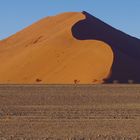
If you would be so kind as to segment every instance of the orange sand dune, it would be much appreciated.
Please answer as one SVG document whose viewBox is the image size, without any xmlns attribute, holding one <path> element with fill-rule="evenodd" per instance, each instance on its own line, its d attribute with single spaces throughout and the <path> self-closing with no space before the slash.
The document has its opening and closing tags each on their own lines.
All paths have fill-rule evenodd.
<svg viewBox="0 0 140 140">
<path fill-rule="evenodd" d="M 70 84 L 77 83 L 84 84 L 101 83 L 109 76 L 111 67 L 113 62 L 113 52 L 110 46 L 105 43 L 101 41 L 95 40 L 79 40 L 73 37 L 71 29 L 74 24 L 80 20 L 85 19 L 85 15 L 82 13 L 73 12 L 71 13 L 66 13 L 51 17 L 46 18 L 41 20 L 25 29 L 6 39 L 0 42 L 0 83 L 34 83 L 57 84 Z"/>
</svg>

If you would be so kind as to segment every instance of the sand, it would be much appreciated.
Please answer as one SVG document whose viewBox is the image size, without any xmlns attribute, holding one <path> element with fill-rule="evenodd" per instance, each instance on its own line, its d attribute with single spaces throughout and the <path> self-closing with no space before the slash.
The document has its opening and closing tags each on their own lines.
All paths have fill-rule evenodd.
<svg viewBox="0 0 140 140">
<path fill-rule="evenodd" d="M 51 84 L 74 84 L 72 83 L 81 84 L 90 84 L 103 83 L 104 81 L 110 74 L 111 69 L 113 61 L 113 52 L 110 46 L 102 41 L 96 40 L 79 40 L 74 37 L 71 30 L 73 25 L 80 20 L 85 19 L 85 15 L 83 13 L 73 12 L 65 13 L 50 17 L 45 18 L 39 21 L 19 32 L 0 42 L 0 83 L 30 84 L 38 83 Z"/>
</svg>

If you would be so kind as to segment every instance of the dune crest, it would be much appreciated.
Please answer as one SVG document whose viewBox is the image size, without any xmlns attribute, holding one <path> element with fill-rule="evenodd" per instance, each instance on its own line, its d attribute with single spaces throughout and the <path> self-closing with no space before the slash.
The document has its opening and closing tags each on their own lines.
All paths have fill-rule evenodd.
<svg viewBox="0 0 140 140">
<path fill-rule="evenodd" d="M 113 61 L 113 52 L 110 46 L 106 43 L 102 41 L 98 40 L 79 40 L 74 37 L 72 33 L 72 28 L 77 22 L 86 18 L 84 14 L 76 12 L 69 13 L 64 13 L 56 16 L 50 17 L 45 18 L 37 22 L 21 31 L 10 37 L 1 41 L 0 44 L 0 63 L 1 67 L 0 72 L 0 83 L 23 83 L 30 84 L 34 83 L 57 84 L 74 84 L 72 83 L 81 84 L 86 84 L 103 83 L 105 79 L 109 76 L 111 68 Z"/>
</svg>

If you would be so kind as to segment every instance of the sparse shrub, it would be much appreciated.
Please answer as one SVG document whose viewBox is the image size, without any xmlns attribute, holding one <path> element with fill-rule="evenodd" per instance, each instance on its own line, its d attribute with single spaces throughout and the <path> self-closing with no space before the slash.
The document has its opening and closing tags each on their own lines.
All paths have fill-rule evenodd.
<svg viewBox="0 0 140 140">
<path fill-rule="evenodd" d="M 98 82 L 98 80 L 94 79 L 93 82 L 94 83 Z"/>
<path fill-rule="evenodd" d="M 38 78 L 37 77 L 36 82 L 41 82 L 42 80 Z"/>
<path fill-rule="evenodd" d="M 133 84 L 134 82 L 134 80 L 128 80 L 129 85 L 130 84 Z"/>
<path fill-rule="evenodd" d="M 113 80 L 113 84 L 118 84 L 120 82 L 117 80 Z"/>
</svg>

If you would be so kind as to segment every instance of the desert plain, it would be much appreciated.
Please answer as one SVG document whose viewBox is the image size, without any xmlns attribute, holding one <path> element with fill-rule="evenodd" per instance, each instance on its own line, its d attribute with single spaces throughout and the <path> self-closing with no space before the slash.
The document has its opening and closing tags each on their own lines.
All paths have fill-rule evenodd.
<svg viewBox="0 0 140 140">
<path fill-rule="evenodd" d="M 140 85 L 128 85 L 130 84 L 122 85 L 117 84 L 113 85 L 108 84 L 106 85 L 0 85 L 0 140 L 139 140 L 140 138 Z"/>
</svg>

